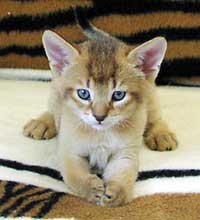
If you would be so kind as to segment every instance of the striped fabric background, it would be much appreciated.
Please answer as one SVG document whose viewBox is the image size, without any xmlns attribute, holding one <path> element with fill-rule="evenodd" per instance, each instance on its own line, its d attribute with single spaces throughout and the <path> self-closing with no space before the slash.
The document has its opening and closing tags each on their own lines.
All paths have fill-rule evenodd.
<svg viewBox="0 0 200 220">
<path fill-rule="evenodd" d="M 21 217 L 44 218 L 48 217 L 52 218 L 59 217 L 79 217 L 81 219 L 88 219 L 86 215 L 87 212 L 91 212 L 92 215 L 90 219 L 100 220 L 101 219 L 108 219 L 101 216 L 106 214 L 106 209 L 101 210 L 102 207 L 98 207 L 88 203 L 81 199 L 65 193 L 46 188 L 39 187 L 29 184 L 24 184 L 13 181 L 4 181 L 0 180 L 0 217 Z M 133 216 L 135 212 L 137 219 L 144 220 L 146 215 L 146 210 L 145 205 L 149 211 L 150 209 L 148 200 L 152 200 L 154 197 L 158 197 L 152 204 L 152 209 L 156 207 L 156 215 L 158 220 L 163 219 L 163 215 L 167 214 L 166 203 L 167 203 L 176 210 L 171 213 L 171 216 L 176 214 L 180 217 L 185 214 L 181 211 L 185 205 L 190 212 L 186 211 L 187 215 L 185 219 L 189 216 L 191 220 L 196 218 L 197 214 L 191 210 L 192 207 L 199 206 L 199 202 L 200 194 L 195 193 L 181 194 L 155 194 L 150 197 L 144 197 L 135 198 L 133 203 L 121 208 L 121 213 L 118 206 L 116 214 L 116 208 L 108 209 L 110 217 L 115 217 L 115 219 L 128 219 Z M 178 169 L 180 170 L 161 170 L 143 171 L 139 173 L 136 185 L 138 183 L 155 181 L 156 179 L 161 181 L 166 178 L 172 181 L 176 180 L 180 182 L 181 181 L 187 180 L 187 178 L 199 178 L 200 174 L 200 170 L 190 169 L 184 170 Z M 21 171 L 21 175 L 26 175 L 26 171 L 44 176 L 50 177 L 56 181 L 62 181 L 62 177 L 60 176 L 59 172 L 53 169 L 46 167 L 27 165 L 19 162 L 8 160 L 0 159 L 0 167 L 6 170 L 11 168 L 14 176 L 16 171 Z M 173 205 L 166 201 L 165 197 L 169 197 L 168 201 L 171 195 L 171 199 L 175 196 Z M 177 198 L 178 197 L 184 197 L 183 200 L 188 200 L 191 202 L 185 204 Z M 128 218 L 120 218 L 119 213 L 127 215 Z M 158 211 L 157 207 L 154 203 L 157 202 L 160 206 L 161 212 Z M 148 216 L 149 220 L 156 218 Z M 177 206 L 177 202 L 179 205 L 176 211 Z M 166 204 L 162 207 L 164 202 Z"/>
<path fill-rule="evenodd" d="M 159 35 L 167 37 L 168 43 L 168 50 L 158 80 L 159 83 L 167 83 L 178 82 L 182 84 L 193 84 L 200 83 L 200 1 L 196 0 L 142 0 L 138 1 L 130 0 L 59 0 L 5 0 L 0 2 L 0 67 L 27 68 L 32 68 L 47 69 L 48 65 L 41 42 L 41 37 L 44 30 L 49 29 L 53 30 L 69 41 L 74 42 L 80 42 L 84 40 L 84 36 L 76 26 L 72 8 L 75 7 L 84 7 L 88 18 L 96 26 L 130 44 L 137 45 L 154 37 Z"/>
<path fill-rule="evenodd" d="M 20 184 L 15 182 L 9 181 L 0 181 L 0 213 L 1 217 L 17 217 L 24 216 L 37 218 L 41 218 L 49 212 L 52 208 L 58 201 L 60 198 L 64 196 L 64 193 L 58 192 L 53 191 L 49 189 L 40 188 L 35 186 L 29 185 Z"/>
</svg>

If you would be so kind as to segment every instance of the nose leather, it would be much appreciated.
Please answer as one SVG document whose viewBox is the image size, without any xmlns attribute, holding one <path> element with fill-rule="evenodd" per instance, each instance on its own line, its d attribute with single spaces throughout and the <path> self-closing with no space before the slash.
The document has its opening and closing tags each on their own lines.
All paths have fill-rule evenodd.
<svg viewBox="0 0 200 220">
<path fill-rule="evenodd" d="M 94 115 L 94 116 L 98 122 L 102 122 L 106 117 L 106 115 Z"/>
</svg>

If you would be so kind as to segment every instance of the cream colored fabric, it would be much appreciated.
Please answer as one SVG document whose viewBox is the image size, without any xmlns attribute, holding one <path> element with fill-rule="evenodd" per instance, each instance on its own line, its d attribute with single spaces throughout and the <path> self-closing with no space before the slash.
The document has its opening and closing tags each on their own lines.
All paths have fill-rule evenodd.
<svg viewBox="0 0 200 220">
<path fill-rule="evenodd" d="M 1 102 L 0 111 L 0 159 L 14 160 L 27 165 L 35 165 L 43 167 L 49 167 L 54 169 L 58 169 L 56 158 L 56 140 L 44 141 L 35 141 L 23 136 L 22 131 L 23 125 L 30 119 L 38 115 L 46 110 L 49 90 L 49 83 L 45 82 L 19 81 L 12 81 L 0 80 L 0 98 Z M 177 150 L 172 152 L 158 152 L 152 151 L 143 146 L 140 155 L 140 171 L 165 170 L 195 169 L 200 170 L 200 88 L 172 87 L 160 87 L 158 90 L 162 108 L 163 116 L 168 122 L 170 126 L 177 134 L 179 142 L 179 146 Z M 135 185 L 135 197 L 150 195 L 157 193 L 180 193 L 200 192 L 200 175 L 195 176 L 181 177 L 175 178 L 171 177 L 157 178 L 150 178 L 142 181 L 138 181 Z M 67 188 L 63 182 L 47 176 L 25 170 L 23 171 L 5 167 L 0 165 L 0 179 L 7 180 L 13 180 L 29 184 L 33 184 L 38 186 L 47 187 L 59 191 L 69 192 Z"/>
</svg>

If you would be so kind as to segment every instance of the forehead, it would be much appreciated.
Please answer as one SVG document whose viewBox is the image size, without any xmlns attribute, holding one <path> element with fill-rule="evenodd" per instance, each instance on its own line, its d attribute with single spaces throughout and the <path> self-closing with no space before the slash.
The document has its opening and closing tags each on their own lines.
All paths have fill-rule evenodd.
<svg viewBox="0 0 200 220">
<path fill-rule="evenodd" d="M 93 79 L 97 84 L 103 84 L 107 83 L 108 80 L 113 79 L 114 79 L 118 68 L 117 56 L 116 56 L 118 49 L 118 43 L 112 40 L 107 40 L 105 41 L 91 41 L 88 48 L 88 62 L 87 66 L 89 77 Z"/>
<path fill-rule="evenodd" d="M 92 85 L 99 88 L 107 90 L 108 87 L 111 88 L 115 87 L 117 85 L 126 85 L 127 88 L 133 88 L 135 83 L 135 79 L 134 75 L 131 70 L 127 67 L 127 55 L 131 48 L 116 40 L 110 39 L 106 39 L 108 40 L 96 41 L 92 40 L 87 42 L 83 46 L 83 51 L 82 53 L 84 58 L 84 65 L 86 71 L 84 75 L 85 80 L 87 80 L 87 86 L 89 87 Z"/>
</svg>

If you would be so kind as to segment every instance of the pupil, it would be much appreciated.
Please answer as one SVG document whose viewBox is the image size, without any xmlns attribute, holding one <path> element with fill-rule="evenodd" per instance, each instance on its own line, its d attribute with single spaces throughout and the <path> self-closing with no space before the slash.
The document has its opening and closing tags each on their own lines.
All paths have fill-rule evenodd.
<svg viewBox="0 0 200 220">
<path fill-rule="evenodd" d="M 84 90 L 82 90 L 80 91 L 83 96 L 86 96 L 87 94 L 88 93 Z"/>
<path fill-rule="evenodd" d="M 120 99 L 123 94 L 122 92 L 118 91 L 117 91 L 115 95 L 115 97 L 119 99 L 119 97 Z"/>
</svg>

